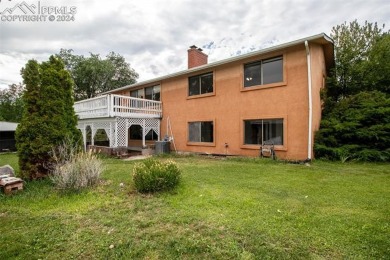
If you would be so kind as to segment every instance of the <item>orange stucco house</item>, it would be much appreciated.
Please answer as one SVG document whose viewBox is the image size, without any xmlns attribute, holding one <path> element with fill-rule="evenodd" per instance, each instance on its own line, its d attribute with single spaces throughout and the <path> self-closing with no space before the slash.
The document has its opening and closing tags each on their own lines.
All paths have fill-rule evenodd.
<svg viewBox="0 0 390 260">
<path fill-rule="evenodd" d="M 87 143 L 87 129 L 91 129 L 93 137 L 99 129 L 104 130 L 108 137 L 110 147 L 141 147 L 162 139 L 167 135 L 171 138 L 176 150 L 190 152 L 229 155 L 258 156 L 261 145 L 272 144 L 278 158 L 293 160 L 311 160 L 313 156 L 313 146 L 314 132 L 318 130 L 321 118 L 320 90 L 325 87 L 325 80 L 334 60 L 332 40 L 324 33 L 231 58 L 208 64 L 207 57 L 200 48 L 192 45 L 188 51 L 188 69 L 183 71 L 116 89 L 96 98 L 77 102 L 74 107 L 79 117 L 79 127 Z"/>
</svg>

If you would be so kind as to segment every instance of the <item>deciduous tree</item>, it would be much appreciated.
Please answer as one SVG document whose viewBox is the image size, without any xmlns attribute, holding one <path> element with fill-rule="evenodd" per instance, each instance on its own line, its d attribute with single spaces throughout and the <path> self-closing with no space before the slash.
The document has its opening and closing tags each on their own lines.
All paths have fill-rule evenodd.
<svg viewBox="0 0 390 260">
<path fill-rule="evenodd" d="M 69 70 L 75 83 L 75 88 L 74 95 L 76 100 L 80 100 L 95 97 L 97 94 L 128 85 L 136 82 L 138 75 L 130 66 L 130 64 L 126 62 L 125 58 L 119 54 L 111 52 L 107 55 L 105 59 L 102 59 L 99 54 L 95 54 L 91 53 L 89 57 L 85 57 L 82 55 L 77 55 L 73 54 L 73 50 L 69 50 L 61 49 L 60 53 L 56 55 L 62 58 L 68 70 Z"/>
<path fill-rule="evenodd" d="M 384 25 L 380 27 L 375 23 L 370 23 L 366 21 L 362 26 L 356 20 L 347 24 L 346 22 L 340 25 L 333 27 L 330 36 L 334 40 L 335 58 L 335 65 L 328 82 L 327 97 L 333 101 L 336 101 L 346 96 L 358 93 L 361 91 L 372 89 L 372 80 L 368 80 L 366 76 L 366 72 L 369 67 L 368 65 L 370 56 L 374 45 L 379 41 L 383 34 Z"/>
<path fill-rule="evenodd" d="M 16 122 L 20 122 L 23 112 L 23 105 L 22 96 L 24 89 L 23 85 L 19 84 L 11 84 L 8 89 L 0 90 L 0 121 Z"/>
<path fill-rule="evenodd" d="M 384 24 L 381 29 L 376 23 L 365 22 L 362 26 L 356 20 L 348 24 L 346 23 L 333 27 L 331 36 L 334 40 L 335 50 L 335 67 L 328 81 L 328 86 L 325 91 L 323 116 L 319 132 L 316 134 L 315 151 L 316 157 L 325 157 L 331 159 L 355 159 L 369 161 L 390 161 L 390 86 L 390 39 L 389 33 L 384 31 Z"/>
</svg>

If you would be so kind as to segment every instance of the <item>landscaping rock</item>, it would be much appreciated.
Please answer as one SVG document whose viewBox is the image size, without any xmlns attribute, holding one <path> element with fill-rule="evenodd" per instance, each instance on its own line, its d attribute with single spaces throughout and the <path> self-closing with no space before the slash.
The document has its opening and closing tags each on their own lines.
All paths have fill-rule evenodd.
<svg viewBox="0 0 390 260">
<path fill-rule="evenodd" d="M 9 175 L 11 177 L 15 177 L 15 172 L 13 168 L 9 165 L 3 165 L 5 166 L 1 166 L 0 169 L 0 176 L 3 175 Z"/>
</svg>

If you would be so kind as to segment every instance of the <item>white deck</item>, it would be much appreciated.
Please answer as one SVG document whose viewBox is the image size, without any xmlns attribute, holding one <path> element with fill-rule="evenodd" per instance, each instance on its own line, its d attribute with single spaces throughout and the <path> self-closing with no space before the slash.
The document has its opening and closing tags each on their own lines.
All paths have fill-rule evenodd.
<svg viewBox="0 0 390 260">
<path fill-rule="evenodd" d="M 162 118 L 162 104 L 160 101 L 156 101 L 131 97 L 118 95 L 109 95 L 105 95 L 93 98 L 75 102 L 74 107 L 77 116 L 81 119 L 85 119 L 102 118 L 113 117 L 136 118 Z"/>
</svg>

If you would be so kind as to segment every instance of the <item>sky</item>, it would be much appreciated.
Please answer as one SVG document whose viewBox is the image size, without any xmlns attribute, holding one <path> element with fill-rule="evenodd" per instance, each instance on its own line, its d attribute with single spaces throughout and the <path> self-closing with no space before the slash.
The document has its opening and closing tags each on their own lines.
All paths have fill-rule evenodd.
<svg viewBox="0 0 390 260">
<path fill-rule="evenodd" d="M 87 56 L 92 53 L 105 57 L 111 51 L 121 54 L 139 75 L 138 81 L 146 80 L 187 69 L 187 50 L 192 44 L 201 47 L 209 56 L 209 63 L 253 51 L 321 33 L 330 34 L 332 27 L 339 24 L 356 20 L 362 24 L 366 21 L 375 22 L 379 25 L 386 24 L 387 31 L 390 24 L 390 1 L 386 0 L 273 0 L 196 0 L 191 1 L 185 0 L 112 0 L 108 1 L 88 0 L 0 0 L 0 89 L 14 83 L 21 83 L 20 69 L 31 59 L 45 61 L 53 54 L 59 53 L 60 49 L 72 49 L 74 54 Z"/>
</svg>

